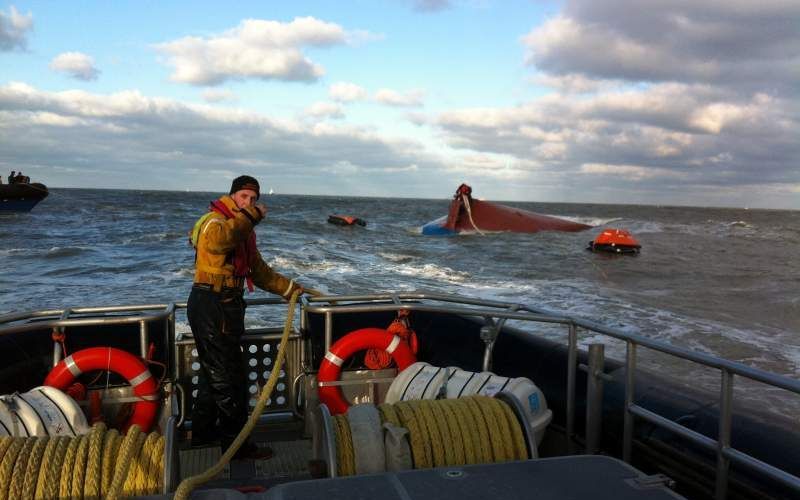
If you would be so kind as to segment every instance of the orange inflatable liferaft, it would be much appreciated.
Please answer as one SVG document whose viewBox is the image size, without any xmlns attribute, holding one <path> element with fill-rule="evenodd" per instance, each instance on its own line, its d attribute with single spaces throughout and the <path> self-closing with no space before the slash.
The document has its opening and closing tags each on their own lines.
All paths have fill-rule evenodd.
<svg viewBox="0 0 800 500">
<path fill-rule="evenodd" d="M 587 249 L 596 252 L 623 253 L 628 254 L 639 253 L 641 248 L 639 243 L 628 231 L 621 229 L 608 228 L 599 234 L 594 240 L 590 241 Z"/>
</svg>

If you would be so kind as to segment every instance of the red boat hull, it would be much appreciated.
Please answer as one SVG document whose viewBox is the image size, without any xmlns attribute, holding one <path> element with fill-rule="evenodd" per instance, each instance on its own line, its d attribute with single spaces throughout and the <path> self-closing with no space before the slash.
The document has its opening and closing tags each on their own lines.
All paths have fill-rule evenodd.
<svg viewBox="0 0 800 500">
<path fill-rule="evenodd" d="M 470 186 L 462 185 L 457 191 L 450 205 L 447 217 L 438 219 L 423 226 L 422 234 L 431 235 L 443 235 L 454 234 L 466 231 L 503 231 L 533 233 L 541 231 L 555 231 L 576 232 L 588 229 L 592 226 L 540 214 L 491 202 L 472 199 Z"/>
</svg>

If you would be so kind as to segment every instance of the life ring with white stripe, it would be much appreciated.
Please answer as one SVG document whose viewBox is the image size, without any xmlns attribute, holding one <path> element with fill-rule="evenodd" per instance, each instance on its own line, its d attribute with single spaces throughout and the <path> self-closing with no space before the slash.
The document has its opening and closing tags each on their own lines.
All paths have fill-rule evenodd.
<svg viewBox="0 0 800 500">
<path fill-rule="evenodd" d="M 326 385 L 326 383 L 339 380 L 342 363 L 356 352 L 369 349 L 378 349 L 388 352 L 392 356 L 399 371 L 400 371 L 417 361 L 408 344 L 399 337 L 379 328 L 363 328 L 349 333 L 334 343 L 325 355 L 318 372 L 318 395 L 321 402 L 326 404 L 332 415 L 345 413 L 350 405 L 344 396 L 341 387 L 336 385 Z"/>
<path fill-rule="evenodd" d="M 126 351 L 109 347 L 95 347 L 79 351 L 63 359 L 53 368 L 44 381 L 44 385 L 51 386 L 63 391 L 74 382 L 81 373 L 97 370 L 105 370 L 113 372 L 127 379 L 133 390 L 134 395 L 139 399 L 134 406 L 133 413 L 123 428 L 124 433 L 133 425 L 138 425 L 142 432 L 148 432 L 153 424 L 159 406 L 158 385 L 140 358 Z"/>
</svg>

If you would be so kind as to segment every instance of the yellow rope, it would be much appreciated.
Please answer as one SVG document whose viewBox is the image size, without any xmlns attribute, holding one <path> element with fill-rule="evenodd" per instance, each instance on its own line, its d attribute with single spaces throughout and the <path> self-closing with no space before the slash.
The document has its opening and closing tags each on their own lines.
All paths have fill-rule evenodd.
<svg viewBox="0 0 800 500">
<path fill-rule="evenodd" d="M 338 457 L 337 464 L 337 474 L 341 476 L 355 475 L 355 454 L 352 441 L 352 436 L 348 420 L 345 415 L 336 415 L 334 417 L 337 428 L 339 439 L 336 440 Z"/>
<path fill-rule="evenodd" d="M 25 473 L 24 483 L 20 498 L 30 498 L 34 497 L 36 487 L 41 468 L 41 464 L 49 441 L 47 437 L 40 437 L 35 440 L 35 444 L 31 454 L 31 458 L 29 459 Z"/>
<path fill-rule="evenodd" d="M 398 427 L 402 427 L 397 411 L 393 405 L 383 403 L 377 407 L 381 415 L 381 422 L 388 422 Z"/>
<path fill-rule="evenodd" d="M 71 487 L 72 494 L 71 498 L 81 498 L 84 486 L 85 472 L 86 472 L 85 465 L 87 461 L 89 442 L 89 435 L 82 435 L 79 440 L 79 443 L 75 459 Z"/>
<path fill-rule="evenodd" d="M 87 459 L 86 476 L 86 482 L 84 486 L 84 497 L 92 499 L 99 498 L 100 494 L 102 456 L 104 440 L 104 436 L 106 429 L 105 424 L 99 423 L 92 428 L 89 437 L 89 443 Z"/>
<path fill-rule="evenodd" d="M 0 497 L 4 498 L 8 498 L 8 492 L 12 477 L 12 473 L 17 457 L 24 446 L 25 438 L 12 438 L 12 441 L 6 451 L 0 464 Z"/>
<path fill-rule="evenodd" d="M 60 466 L 61 470 L 59 486 L 59 498 L 69 498 L 71 495 L 71 489 L 72 475 L 75 463 L 75 458 L 77 454 L 77 450 L 81 440 L 82 436 L 77 437 L 77 438 L 69 440 L 66 452 Z M 55 468 L 59 466 L 59 464 L 55 464 Z"/>
<path fill-rule="evenodd" d="M 140 459 L 145 440 L 143 433 L 139 432 L 135 437 L 135 439 L 131 441 L 129 445 L 132 451 L 130 461 L 127 472 L 120 491 L 123 497 L 125 492 L 137 494 L 138 476 L 139 473 L 138 468 L 140 463 Z M 116 491 L 114 488 L 116 481 L 116 474 L 115 481 L 112 485 L 111 493 L 108 495 L 112 497 Z"/>
<path fill-rule="evenodd" d="M 398 402 L 395 406 L 400 417 L 402 426 L 408 429 L 413 462 L 415 469 L 422 469 L 432 467 L 431 458 L 431 451 L 427 441 L 427 431 L 422 429 L 422 424 L 416 418 L 409 402 Z"/>
<path fill-rule="evenodd" d="M 100 491 L 101 497 L 105 497 L 109 491 L 113 477 L 113 472 L 121 442 L 119 434 L 114 428 L 105 434 L 103 446 L 101 472 Z"/>
<path fill-rule="evenodd" d="M 60 465 L 68 447 L 69 441 L 68 437 L 49 438 L 48 448 L 51 452 L 50 456 L 43 460 L 42 467 L 39 480 L 37 481 L 36 498 L 54 498 L 57 494 L 59 484 L 60 472 Z"/>
<path fill-rule="evenodd" d="M 1 462 L 6 452 L 10 446 L 14 439 L 15 438 L 9 437 L 4 437 L 0 438 L 0 460 Z"/>
<path fill-rule="evenodd" d="M 0 498 L 21 499 L 45 499 L 58 498 L 83 499 L 118 498 L 122 496 L 159 494 L 163 481 L 164 438 L 156 433 L 144 435 L 134 425 L 126 438 L 121 453 L 117 455 L 118 434 L 114 431 L 106 432 L 103 423 L 93 427 L 88 434 L 75 437 L 38 437 L 0 438 Z M 116 490 L 110 485 L 108 495 L 101 493 L 101 484 L 112 484 L 111 480 L 102 476 L 116 474 L 119 484 Z M 103 456 L 109 457 L 109 467 L 103 467 Z"/>
<path fill-rule="evenodd" d="M 25 477 L 24 474 L 26 472 L 28 463 L 31 459 L 33 447 L 36 443 L 36 438 L 31 439 L 26 439 L 22 448 L 17 458 L 12 471 L 11 482 L 8 491 L 8 498 L 16 499 L 21 497 Z"/>
<path fill-rule="evenodd" d="M 445 453 L 446 444 L 444 441 L 433 413 L 430 400 L 421 400 L 412 406 L 417 417 L 422 419 L 427 430 L 431 449 L 434 467 L 446 466 Z"/>
<path fill-rule="evenodd" d="M 388 422 L 407 429 L 413 462 L 415 469 L 434 467 L 498 462 L 528 458 L 527 449 L 521 427 L 512 409 L 504 401 L 484 396 L 473 396 L 458 399 L 401 401 L 393 405 L 381 404 L 378 408 L 382 423 Z M 343 476 L 354 474 L 350 464 L 353 458 L 352 440 L 345 415 L 336 415 L 334 419 L 334 429 L 337 446 L 338 474 Z"/>
<path fill-rule="evenodd" d="M 454 433 L 458 431 L 457 425 L 453 422 L 453 427 L 451 427 L 450 414 L 445 410 L 444 405 L 438 403 L 430 405 L 435 421 L 438 425 L 440 434 L 444 444 L 445 458 L 445 465 L 456 465 L 463 464 L 463 444 L 460 439 L 456 439 Z"/>
<path fill-rule="evenodd" d="M 476 446 L 475 442 L 467 424 L 464 419 L 459 418 L 456 409 L 455 400 L 441 400 L 442 407 L 452 420 L 451 425 L 451 433 L 454 437 L 454 441 L 458 441 L 459 445 L 463 450 L 459 456 L 459 463 L 464 464 L 472 464 L 477 463 L 475 450 Z"/>
<path fill-rule="evenodd" d="M 464 414 L 469 415 L 473 420 L 475 427 L 473 428 L 477 438 L 479 447 L 478 463 L 491 463 L 493 460 L 493 451 L 486 422 L 476 400 L 472 397 L 460 398 Z"/>
<path fill-rule="evenodd" d="M 279 348 L 271 374 L 247 422 L 234 441 L 215 465 L 200 475 L 190 477 L 181 482 L 174 496 L 174 500 L 185 500 L 194 488 L 206 482 L 219 474 L 245 441 L 255 426 L 276 384 L 284 361 L 286 348 L 294 317 L 295 308 L 299 293 L 295 292 L 290 298 L 285 325 Z"/>
</svg>

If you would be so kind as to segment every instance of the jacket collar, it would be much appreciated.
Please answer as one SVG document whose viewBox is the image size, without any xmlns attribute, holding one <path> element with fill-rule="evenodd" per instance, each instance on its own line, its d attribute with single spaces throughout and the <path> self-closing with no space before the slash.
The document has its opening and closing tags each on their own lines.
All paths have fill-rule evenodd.
<svg viewBox="0 0 800 500">
<path fill-rule="evenodd" d="M 225 195 L 219 198 L 219 199 L 227 208 L 233 212 L 238 212 L 239 210 L 234 200 L 228 195 Z"/>
</svg>

